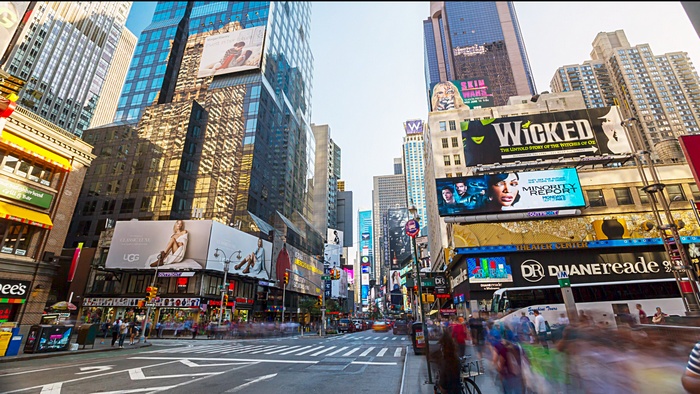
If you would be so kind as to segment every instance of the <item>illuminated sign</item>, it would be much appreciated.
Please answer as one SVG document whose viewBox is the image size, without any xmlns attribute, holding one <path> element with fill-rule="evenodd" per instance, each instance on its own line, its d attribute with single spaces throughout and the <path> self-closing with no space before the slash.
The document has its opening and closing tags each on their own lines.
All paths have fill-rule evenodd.
<svg viewBox="0 0 700 394">
<path fill-rule="evenodd" d="M 447 81 L 436 83 L 431 87 L 431 111 L 442 111 L 456 109 L 465 109 L 483 107 L 492 107 L 494 103 L 493 95 L 488 78 L 472 78 L 474 79 Z"/>
<path fill-rule="evenodd" d="M 608 154 L 628 154 L 632 152 L 622 121 L 618 107 L 610 107 L 527 115 L 494 119 L 485 119 L 460 123 L 467 167 L 480 164 L 507 163 L 549 158 L 589 156 L 598 156 Z"/>
<path fill-rule="evenodd" d="M 569 208 L 586 206 L 576 169 L 570 168 L 538 171 L 518 172 L 454 178 L 440 178 L 436 180 L 438 199 L 438 208 L 440 216 L 485 214 L 489 213 L 545 210 L 555 208 Z M 559 211 L 546 211 L 541 214 L 532 213 L 533 216 L 559 216 Z"/>
<path fill-rule="evenodd" d="M 423 121 L 421 120 L 409 120 L 404 123 L 404 128 L 407 135 L 422 134 L 423 132 Z M 364 233 L 363 236 L 364 238 Z"/>
</svg>

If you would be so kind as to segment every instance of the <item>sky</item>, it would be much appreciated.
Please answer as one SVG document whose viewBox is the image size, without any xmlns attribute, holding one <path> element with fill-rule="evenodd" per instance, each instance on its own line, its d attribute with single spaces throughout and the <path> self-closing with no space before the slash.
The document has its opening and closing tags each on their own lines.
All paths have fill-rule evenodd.
<svg viewBox="0 0 700 394">
<path fill-rule="evenodd" d="M 353 192 L 354 211 L 371 209 L 373 176 L 393 174 L 393 159 L 400 156 L 404 133 L 403 122 L 413 119 L 427 119 L 428 110 L 425 87 L 422 22 L 429 15 L 429 2 L 312 2 L 312 16 L 310 42 L 314 60 L 311 123 L 329 125 L 332 139 L 341 149 L 341 177 L 346 183 L 346 190 Z M 590 60 L 591 44 L 598 33 L 623 29 L 631 45 L 648 44 L 655 55 L 679 51 L 687 52 L 696 65 L 700 64 L 700 39 L 679 2 L 516 2 L 515 6 L 538 93 L 550 90 L 549 83 L 558 67 Z M 135 2 L 126 26 L 138 36 L 150 22 L 155 6 L 155 2 Z"/>
</svg>

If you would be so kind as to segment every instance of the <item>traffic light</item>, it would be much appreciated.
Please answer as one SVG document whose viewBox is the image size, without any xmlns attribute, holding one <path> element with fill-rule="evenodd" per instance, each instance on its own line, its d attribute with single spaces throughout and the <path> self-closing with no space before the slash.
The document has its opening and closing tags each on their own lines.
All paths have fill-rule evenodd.
<svg viewBox="0 0 700 394">
<path fill-rule="evenodd" d="M 145 306 L 146 301 L 144 300 L 138 300 L 137 307 L 140 308 L 144 308 Z"/>
<path fill-rule="evenodd" d="M 423 298 L 423 303 L 433 303 L 435 300 L 435 298 L 433 294 L 422 294 Z"/>
<path fill-rule="evenodd" d="M 322 306 L 323 302 L 323 296 L 321 295 L 318 296 L 318 300 L 317 304 L 320 306 Z"/>
<path fill-rule="evenodd" d="M 284 274 L 284 283 L 285 285 L 289 283 L 289 274 L 290 273 L 286 272 Z"/>
<path fill-rule="evenodd" d="M 228 304 L 229 297 L 228 294 L 224 294 L 224 299 L 223 299 L 224 301 L 222 307 L 222 308 L 226 308 L 226 307 Z"/>
<path fill-rule="evenodd" d="M 329 275 L 331 279 L 331 280 L 335 280 L 335 268 L 334 270 L 333 268 L 329 270 Z"/>
<path fill-rule="evenodd" d="M 332 279 L 336 280 L 340 279 L 340 269 L 334 269 L 333 268 Z"/>
<path fill-rule="evenodd" d="M 156 287 L 150 286 L 146 288 L 147 296 L 146 294 L 145 301 L 148 302 L 152 302 L 155 298 L 157 295 L 158 288 Z"/>
</svg>

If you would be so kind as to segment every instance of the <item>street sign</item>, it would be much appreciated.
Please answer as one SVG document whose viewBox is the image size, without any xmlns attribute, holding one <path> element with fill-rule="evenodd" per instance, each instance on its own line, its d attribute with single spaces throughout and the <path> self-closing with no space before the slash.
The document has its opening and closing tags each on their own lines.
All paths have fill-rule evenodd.
<svg viewBox="0 0 700 394">
<path fill-rule="evenodd" d="M 558 282 L 560 287 L 570 287 L 571 285 L 569 277 L 567 272 L 561 271 L 557 273 Z"/>
<path fill-rule="evenodd" d="M 327 280 L 330 280 L 330 275 L 323 275 L 322 274 L 321 279 L 325 281 Z"/>
<path fill-rule="evenodd" d="M 421 286 L 424 287 L 433 287 L 435 286 L 435 282 L 434 278 L 426 278 L 422 277 L 421 280 Z"/>
<path fill-rule="evenodd" d="M 406 222 L 405 227 L 405 232 L 409 237 L 414 238 L 418 235 L 420 231 L 420 227 L 418 221 L 414 219 L 411 219 Z"/>
</svg>

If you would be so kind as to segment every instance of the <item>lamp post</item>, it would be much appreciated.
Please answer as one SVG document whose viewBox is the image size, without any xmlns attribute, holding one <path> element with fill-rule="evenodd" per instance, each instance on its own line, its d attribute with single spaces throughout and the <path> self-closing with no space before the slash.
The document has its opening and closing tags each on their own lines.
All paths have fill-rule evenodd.
<svg viewBox="0 0 700 394">
<path fill-rule="evenodd" d="M 147 306 L 147 309 L 145 318 L 142 324 L 141 333 L 139 340 L 139 342 L 143 343 L 147 342 L 146 338 L 145 333 L 148 323 L 150 316 L 151 307 L 151 303 L 149 302 Z M 151 287 L 155 287 L 155 284 L 158 272 L 159 265 L 156 265 L 154 275 L 152 279 L 151 286 Z"/>
<path fill-rule="evenodd" d="M 419 221 L 420 219 L 417 213 L 417 208 L 412 204 L 408 211 L 413 218 L 406 223 L 405 233 L 412 239 L 414 263 L 415 280 L 417 281 L 418 291 L 418 297 L 417 308 L 420 308 L 420 316 L 422 324 L 422 328 L 425 340 L 426 357 L 428 377 L 428 383 L 433 385 L 432 378 L 430 360 L 429 334 L 427 330 L 425 315 L 425 311 L 422 304 L 422 285 L 420 275 L 420 270 L 418 260 L 418 251 L 415 238 L 419 234 L 420 230 Z"/>
<path fill-rule="evenodd" d="M 217 258 L 221 255 L 224 257 L 224 275 L 223 282 L 221 290 L 221 306 L 218 318 L 218 327 L 220 327 L 222 321 L 223 313 L 226 307 L 224 304 L 224 296 L 225 292 L 228 292 L 227 280 L 227 276 L 231 259 L 220 249 L 216 248 L 215 251 L 214 257 Z M 231 256 L 237 253 L 236 257 L 239 261 L 241 258 L 241 250 L 231 252 Z"/>
</svg>

